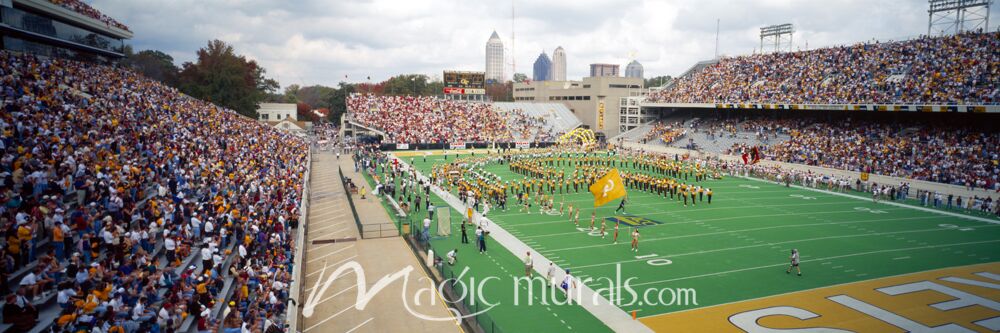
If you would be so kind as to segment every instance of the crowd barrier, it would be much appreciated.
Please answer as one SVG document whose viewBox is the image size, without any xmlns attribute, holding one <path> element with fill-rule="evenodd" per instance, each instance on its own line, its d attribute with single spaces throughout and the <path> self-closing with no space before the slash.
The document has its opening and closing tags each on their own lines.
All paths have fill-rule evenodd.
<svg viewBox="0 0 1000 333">
<path fill-rule="evenodd" d="M 968 198 L 976 196 L 983 197 L 989 197 L 998 195 L 995 191 L 988 191 L 981 188 L 970 190 L 963 186 L 874 174 L 868 174 L 868 180 L 862 182 L 866 189 L 872 184 L 898 186 L 902 183 L 908 183 L 910 187 L 909 196 L 914 199 L 917 194 L 917 190 L 936 192 L 945 195 L 951 194 Z M 623 147 L 652 152 L 682 156 L 687 155 L 694 159 L 715 159 L 742 162 L 742 156 L 714 153 L 710 153 L 694 150 L 658 145 L 644 144 L 632 142 L 625 142 Z M 777 166 L 784 170 L 809 171 L 818 174 L 850 179 L 853 188 L 855 179 L 861 178 L 861 172 L 808 165 L 768 160 L 761 160 L 758 164 L 766 166 Z"/>
<path fill-rule="evenodd" d="M 307 232 L 310 201 L 310 185 L 312 158 L 311 159 L 312 152 L 311 149 L 307 158 L 306 167 L 302 188 L 302 200 L 300 206 L 300 215 L 296 232 L 295 241 L 296 248 L 295 250 L 292 277 L 292 281 L 290 285 L 289 294 L 294 302 L 290 300 L 287 306 L 286 320 L 288 323 L 288 332 L 298 332 L 298 326 L 302 319 L 300 315 L 301 285 L 304 280 L 302 263 L 305 262 L 305 254 L 306 240 L 305 236 Z"/>
<path fill-rule="evenodd" d="M 546 148 L 557 144 L 554 142 L 473 142 L 451 143 L 382 143 L 379 148 L 383 151 L 427 150 L 456 149 L 506 149 L 529 148 Z"/>
</svg>

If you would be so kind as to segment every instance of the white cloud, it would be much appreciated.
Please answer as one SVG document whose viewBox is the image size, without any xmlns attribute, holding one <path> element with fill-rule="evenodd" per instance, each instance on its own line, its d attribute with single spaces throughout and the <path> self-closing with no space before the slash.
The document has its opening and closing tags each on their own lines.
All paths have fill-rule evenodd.
<svg viewBox="0 0 1000 333">
<path fill-rule="evenodd" d="M 195 51 L 211 39 L 221 39 L 234 45 L 238 52 L 258 61 L 282 84 L 334 85 L 348 75 L 350 81 L 362 81 L 369 75 L 374 82 L 397 74 L 420 73 L 439 78 L 442 69 L 483 70 L 485 42 L 494 28 L 511 50 L 511 1 L 411 0 L 282 1 L 268 0 L 92 0 L 92 5 L 130 26 L 136 35 L 131 42 L 137 49 L 157 49 L 174 56 L 177 62 L 194 61 Z M 531 65 L 541 50 L 549 54 L 559 45 L 567 50 L 568 78 L 587 76 L 590 62 L 626 63 L 633 54 L 645 67 L 646 76 L 679 74 L 698 61 L 714 57 L 716 20 L 720 20 L 719 53 L 730 55 L 749 54 L 759 47 L 758 27 L 771 24 L 794 23 L 797 29 L 794 39 L 796 49 L 847 44 L 873 39 L 900 39 L 926 33 L 926 0 L 842 0 L 820 1 L 790 0 L 732 1 L 637 0 L 633 1 L 571 0 L 528 1 L 515 0 L 517 17 L 515 56 L 518 71 L 531 76 Z M 995 7 L 991 16 L 1000 18 Z"/>
</svg>

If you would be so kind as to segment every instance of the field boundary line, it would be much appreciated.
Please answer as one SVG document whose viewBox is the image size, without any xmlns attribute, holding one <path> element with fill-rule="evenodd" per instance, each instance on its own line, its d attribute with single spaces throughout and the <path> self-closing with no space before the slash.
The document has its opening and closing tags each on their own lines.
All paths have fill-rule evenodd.
<svg viewBox="0 0 1000 333">
<path fill-rule="evenodd" d="M 884 200 L 880 200 L 877 204 L 883 204 L 905 208 L 955 217 L 993 224 L 1000 224 L 1000 220 L 995 220 L 962 214 L 944 211 L 922 207 L 903 204 Z M 792 184 L 791 187 L 832 195 L 856 199 L 862 201 L 870 202 L 870 198 L 866 199 L 866 198 L 848 194 L 817 189 Z M 775 184 L 766 180 L 750 177 L 738 176 L 747 179 L 762 182 L 774 185 Z"/>
<path fill-rule="evenodd" d="M 887 253 L 902 251 L 929 249 L 955 246 L 970 245 L 1000 242 L 1000 239 L 994 239 L 992 240 L 932 245 L 916 247 L 902 248 L 862 252 L 849 254 L 803 260 L 800 262 L 812 262 L 851 257 L 874 254 Z M 630 286 L 637 286 L 655 284 L 705 277 L 766 268 L 773 267 L 780 267 L 787 266 L 788 262 L 783 262 L 778 264 L 774 264 L 751 267 L 719 272 L 702 274 L 676 278 L 633 284 Z"/>
</svg>

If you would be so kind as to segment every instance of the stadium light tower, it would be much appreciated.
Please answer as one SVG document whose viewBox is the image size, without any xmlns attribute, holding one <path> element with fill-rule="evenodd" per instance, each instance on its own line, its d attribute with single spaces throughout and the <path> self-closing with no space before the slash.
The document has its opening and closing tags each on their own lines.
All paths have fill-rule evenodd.
<svg viewBox="0 0 1000 333">
<path fill-rule="evenodd" d="M 966 31 L 974 31 L 980 28 L 985 31 L 989 29 L 989 16 L 992 0 L 929 0 L 929 4 L 928 35 L 939 35 L 956 34 Z"/>
<path fill-rule="evenodd" d="M 792 24 L 786 23 L 787 24 L 773 25 L 760 28 L 761 50 L 762 54 L 764 51 L 764 43 L 766 39 L 768 42 L 773 41 L 774 45 L 774 51 L 777 52 L 784 48 L 781 46 L 787 42 L 787 46 L 790 53 L 792 51 L 792 47 L 794 28 Z"/>
</svg>

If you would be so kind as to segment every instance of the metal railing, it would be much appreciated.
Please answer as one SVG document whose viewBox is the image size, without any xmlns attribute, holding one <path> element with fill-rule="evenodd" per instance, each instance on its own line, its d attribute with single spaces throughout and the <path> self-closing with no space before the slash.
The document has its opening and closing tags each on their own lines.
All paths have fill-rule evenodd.
<svg viewBox="0 0 1000 333">
<path fill-rule="evenodd" d="M 357 210 L 353 201 L 352 195 L 348 186 L 341 167 L 338 165 L 338 173 L 342 183 L 353 217 L 359 232 L 359 236 L 364 239 L 364 229 L 361 223 Z"/>
<path fill-rule="evenodd" d="M 394 222 L 392 223 L 364 224 L 360 224 L 360 233 L 362 239 L 377 238 L 396 237 L 401 236 L 401 229 L 398 228 L 399 222 Z"/>
</svg>

